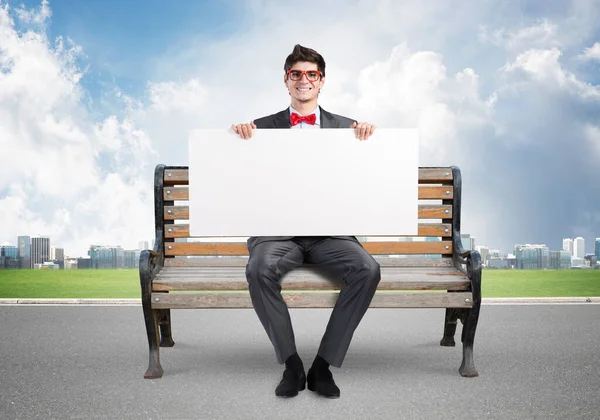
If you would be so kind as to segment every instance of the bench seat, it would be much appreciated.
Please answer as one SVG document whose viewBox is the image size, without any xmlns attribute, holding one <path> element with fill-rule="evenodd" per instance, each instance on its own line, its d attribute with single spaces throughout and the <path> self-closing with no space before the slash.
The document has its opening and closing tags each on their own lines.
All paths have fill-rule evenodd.
<svg viewBox="0 0 600 420">
<path fill-rule="evenodd" d="M 244 266 L 207 265 L 200 267 L 178 267 L 164 268 L 157 274 L 153 284 L 152 302 L 154 308 L 192 309 L 197 308 L 253 308 L 248 292 Z M 472 306 L 472 294 L 470 290 L 470 281 L 465 274 L 451 267 L 405 267 L 381 264 L 381 280 L 376 291 L 385 293 L 376 293 L 369 307 L 412 307 L 445 308 L 450 306 L 467 308 Z M 333 278 L 311 266 L 305 265 L 288 272 L 282 279 L 282 292 L 284 299 L 290 308 L 298 307 L 327 308 L 334 306 L 341 287 L 339 280 Z M 404 293 L 399 291 L 450 291 L 463 293 Z M 192 291 L 199 292 L 193 294 L 161 293 L 162 292 Z M 319 291 L 318 295 L 307 296 L 306 292 Z"/>
<path fill-rule="evenodd" d="M 247 291 L 248 285 L 245 279 L 245 267 L 200 267 L 187 269 L 175 268 L 165 268 L 158 273 L 153 283 L 153 291 Z M 381 267 L 381 281 L 376 290 L 448 290 L 453 291 L 470 289 L 470 282 L 466 275 L 452 268 L 430 267 L 425 269 L 396 267 Z M 282 290 L 341 290 L 341 284 L 328 276 L 309 267 L 299 267 L 284 276 L 282 280 Z"/>
</svg>

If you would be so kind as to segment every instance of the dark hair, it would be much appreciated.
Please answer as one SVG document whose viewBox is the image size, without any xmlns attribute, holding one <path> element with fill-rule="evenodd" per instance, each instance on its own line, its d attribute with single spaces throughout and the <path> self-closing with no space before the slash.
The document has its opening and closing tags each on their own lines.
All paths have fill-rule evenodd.
<svg viewBox="0 0 600 420">
<path fill-rule="evenodd" d="M 284 66 L 284 70 L 287 75 L 287 70 L 290 70 L 295 63 L 302 61 L 315 63 L 319 71 L 325 76 L 325 68 L 326 64 L 323 58 L 319 53 L 312 49 L 296 44 L 291 54 L 286 58 Z"/>
</svg>

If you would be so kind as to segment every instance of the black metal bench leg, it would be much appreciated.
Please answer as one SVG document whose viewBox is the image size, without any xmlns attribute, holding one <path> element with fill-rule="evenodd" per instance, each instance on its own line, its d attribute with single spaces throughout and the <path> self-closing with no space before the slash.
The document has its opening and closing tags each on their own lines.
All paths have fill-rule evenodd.
<svg viewBox="0 0 600 420">
<path fill-rule="evenodd" d="M 457 325 L 457 321 L 459 314 L 459 309 L 453 308 L 447 308 L 446 311 L 444 329 L 444 334 L 440 344 L 442 346 L 455 347 L 455 342 L 454 338 L 456 330 Z"/>
<path fill-rule="evenodd" d="M 473 258 L 467 261 L 467 270 L 471 279 L 471 283 L 473 299 L 473 306 L 467 310 L 465 318 L 463 322 L 464 323 L 462 335 L 463 349 L 463 359 L 459 371 L 460 375 L 464 377 L 477 377 L 478 373 L 474 366 L 473 353 L 473 344 L 479 316 L 481 300 L 481 266 L 478 252 L 473 252 Z"/>
<path fill-rule="evenodd" d="M 158 311 L 159 321 L 161 338 L 160 343 L 160 347 L 173 347 L 175 343 L 172 338 L 171 325 L 170 309 L 163 309 Z"/>
<path fill-rule="evenodd" d="M 152 379 L 161 378 L 163 375 L 163 370 L 160 363 L 159 340 L 158 317 L 157 311 L 143 305 L 147 333 L 149 346 L 149 365 L 144 377 L 146 379 Z"/>
<path fill-rule="evenodd" d="M 150 379 L 161 378 L 163 374 L 163 370 L 160 363 L 159 342 L 159 315 L 157 310 L 153 310 L 151 306 L 151 291 L 152 273 L 150 267 L 149 251 L 143 250 L 140 256 L 140 274 L 141 296 L 142 306 L 149 347 L 149 366 L 143 378 Z"/>
<path fill-rule="evenodd" d="M 462 377 L 474 377 L 478 376 L 478 373 L 474 366 L 473 353 L 473 343 L 479 315 L 479 305 L 470 309 L 467 313 L 466 322 L 463 328 L 464 333 L 463 336 L 463 360 L 459 372 Z"/>
</svg>

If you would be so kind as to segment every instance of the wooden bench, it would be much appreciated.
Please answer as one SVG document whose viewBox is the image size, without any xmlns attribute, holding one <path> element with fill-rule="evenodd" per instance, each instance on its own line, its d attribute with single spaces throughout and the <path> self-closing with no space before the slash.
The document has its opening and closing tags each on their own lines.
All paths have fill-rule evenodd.
<svg viewBox="0 0 600 420">
<path fill-rule="evenodd" d="M 381 308 L 446 308 L 442 346 L 455 346 L 454 337 L 458 318 L 462 323 L 463 357 L 459 372 L 462 376 L 473 377 L 478 375 L 473 362 L 473 344 L 479 313 L 481 298 L 481 264 L 479 252 L 462 249 L 460 237 L 461 207 L 461 177 L 459 168 L 419 168 L 419 237 L 412 241 L 372 240 L 361 242 L 366 249 L 381 265 L 381 280 L 370 307 Z M 245 272 L 248 255 L 246 242 L 192 242 L 177 240 L 189 238 L 188 211 L 188 167 L 172 167 L 158 165 L 155 170 L 154 184 L 156 236 L 154 250 L 144 250 L 140 256 L 140 276 L 142 303 L 149 345 L 149 366 L 144 378 L 159 378 L 163 375 L 158 348 L 174 346 L 171 334 L 170 309 L 209 308 L 252 308 Z M 284 299 L 290 308 L 328 308 L 334 306 L 340 287 L 338 283 L 306 264 L 287 274 L 282 281 Z"/>
</svg>

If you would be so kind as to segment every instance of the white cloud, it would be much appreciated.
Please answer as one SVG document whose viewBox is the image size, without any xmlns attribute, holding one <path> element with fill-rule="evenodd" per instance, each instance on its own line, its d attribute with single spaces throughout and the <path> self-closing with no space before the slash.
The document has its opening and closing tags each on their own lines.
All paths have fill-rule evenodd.
<svg viewBox="0 0 600 420">
<path fill-rule="evenodd" d="M 595 42 L 592 47 L 585 48 L 582 54 L 581 53 L 578 57 L 583 60 L 600 60 L 600 42 Z"/>
<path fill-rule="evenodd" d="M 207 98 L 207 89 L 202 85 L 198 79 L 192 79 L 182 83 L 170 82 L 152 83 L 149 84 L 149 91 L 151 106 L 157 110 L 162 111 L 181 111 L 189 113 L 197 113 L 205 103 Z"/>
<path fill-rule="evenodd" d="M 99 123 L 93 122 L 84 105 L 84 93 L 80 83 L 83 73 L 78 64 L 82 51 L 75 43 L 58 38 L 54 44 L 47 39 L 44 27 L 51 13 L 45 0 L 37 10 L 18 9 L 15 16 L 25 23 L 32 23 L 43 29 L 30 29 L 24 32 L 17 31 L 8 6 L 0 4 L 0 137 L 2 149 L 0 156 L 0 218 L 2 222 L 2 237 L 14 243 L 19 235 L 51 235 L 53 245 L 62 245 L 69 255 L 84 255 L 89 244 L 116 238 L 124 246 L 134 247 L 138 240 L 150 238 L 153 234 L 151 184 L 149 164 L 153 151 L 149 138 L 130 118 L 111 116 Z"/>
<path fill-rule="evenodd" d="M 593 164 L 600 166 L 600 127 L 590 124 L 586 124 L 584 127 L 584 134 L 589 146 L 589 148 L 592 152 L 590 156 Z"/>
<path fill-rule="evenodd" d="M 508 50 L 517 51 L 521 51 L 524 49 L 535 47 L 543 47 L 560 46 L 560 42 L 557 38 L 557 33 L 558 25 L 544 18 L 542 21 L 531 26 L 524 27 L 514 30 L 508 30 L 504 27 L 496 29 L 491 29 L 485 26 L 481 26 L 478 34 L 480 41 L 503 47 Z"/>
<path fill-rule="evenodd" d="M 517 70 L 522 70 L 538 81 L 550 84 L 556 83 L 561 87 L 565 86 L 568 77 L 562 69 L 558 60 L 561 55 L 561 51 L 556 48 L 549 50 L 543 50 L 531 49 L 517 56 L 516 60 L 512 63 L 507 64 L 504 69 L 507 73 Z"/>
<path fill-rule="evenodd" d="M 39 25 L 44 25 L 51 16 L 52 15 L 48 0 L 42 0 L 40 6 L 37 10 L 33 9 L 26 9 L 23 5 L 15 11 L 20 20 L 25 23 L 33 23 Z"/>
<path fill-rule="evenodd" d="M 559 61 L 562 54 L 556 47 L 549 50 L 542 50 L 532 49 L 524 52 L 518 55 L 514 62 L 506 64 L 502 70 L 506 73 L 515 73 L 522 72 L 533 81 L 538 82 L 551 89 L 565 89 L 583 98 L 600 99 L 600 86 L 592 85 L 581 80 L 574 74 L 564 69 Z"/>
<path fill-rule="evenodd" d="M 480 98 L 478 75 L 471 69 L 467 68 L 449 77 L 442 55 L 431 51 L 411 52 L 405 44 L 395 47 L 387 61 L 380 61 L 366 67 L 359 73 L 357 99 L 351 103 L 356 103 L 357 113 L 364 115 L 366 119 L 378 122 L 380 126 L 403 126 L 420 128 L 421 162 L 425 165 L 438 165 L 452 156 L 457 145 L 462 142 L 457 136 L 463 129 L 483 126 L 489 123 L 491 106 Z M 341 109 L 349 107 L 340 101 L 334 103 Z"/>
</svg>

